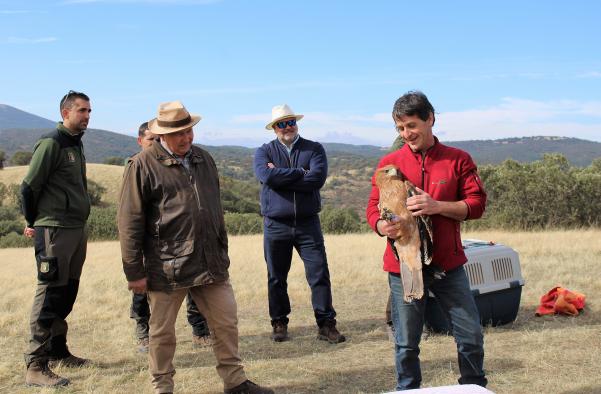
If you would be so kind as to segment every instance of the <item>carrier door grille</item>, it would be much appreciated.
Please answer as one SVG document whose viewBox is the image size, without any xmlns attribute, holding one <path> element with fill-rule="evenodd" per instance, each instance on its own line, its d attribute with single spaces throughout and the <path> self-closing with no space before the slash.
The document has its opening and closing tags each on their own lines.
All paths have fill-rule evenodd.
<svg viewBox="0 0 601 394">
<path fill-rule="evenodd" d="M 476 285 L 480 285 L 484 283 L 484 277 L 481 264 L 478 262 L 473 263 L 465 264 L 466 271 L 469 281 L 472 286 Z"/>
<path fill-rule="evenodd" d="M 504 258 L 493 259 L 491 263 L 493 271 L 494 279 L 496 281 L 505 281 L 514 277 L 513 268 L 511 258 L 507 257 L 502 257 Z"/>
</svg>

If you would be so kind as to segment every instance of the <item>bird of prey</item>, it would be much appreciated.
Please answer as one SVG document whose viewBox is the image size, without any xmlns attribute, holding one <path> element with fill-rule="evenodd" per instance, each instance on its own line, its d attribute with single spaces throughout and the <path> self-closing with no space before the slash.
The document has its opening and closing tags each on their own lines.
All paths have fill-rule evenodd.
<svg viewBox="0 0 601 394">
<path fill-rule="evenodd" d="M 407 198 L 417 194 L 415 186 L 409 181 L 404 176 L 394 165 L 387 165 L 377 170 L 375 176 L 375 183 L 379 190 L 379 209 L 381 219 L 400 224 L 401 230 L 398 236 L 394 239 L 389 237 L 388 240 L 400 264 L 400 274 L 404 292 L 404 300 L 408 302 L 423 298 L 424 290 L 422 264 L 429 265 L 432 260 L 432 231 L 430 218 L 426 216 L 413 217 L 406 205 Z"/>
</svg>

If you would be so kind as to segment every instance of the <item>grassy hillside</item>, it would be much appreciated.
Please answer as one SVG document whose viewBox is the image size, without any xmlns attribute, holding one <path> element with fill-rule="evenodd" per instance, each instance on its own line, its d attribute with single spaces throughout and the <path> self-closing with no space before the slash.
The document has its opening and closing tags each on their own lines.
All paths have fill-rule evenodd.
<svg viewBox="0 0 601 394">
<path fill-rule="evenodd" d="M 118 198 L 118 193 L 123 173 L 124 167 L 111 165 L 88 163 L 87 166 L 87 170 L 88 178 L 98 183 L 107 189 L 107 190 L 103 197 L 103 201 L 111 203 L 116 203 Z M 0 182 L 6 184 L 6 185 L 14 183 L 20 184 L 22 181 L 27 171 L 28 166 L 17 166 L 15 167 L 8 167 L 0 171 Z"/>
<path fill-rule="evenodd" d="M 333 287 L 334 304 L 338 313 L 339 328 L 347 335 L 348 342 L 334 346 L 315 339 L 316 331 L 302 265 L 295 255 L 289 287 L 293 308 L 290 324 L 291 341 L 276 344 L 271 341 L 266 296 L 266 271 L 262 253 L 260 236 L 232 237 L 230 241 L 231 277 L 238 303 L 241 352 L 248 375 L 258 382 L 271 386 L 279 393 L 379 393 L 393 390 L 395 382 L 392 345 L 385 334 L 383 316 L 388 291 L 385 274 L 381 270 L 381 255 L 385 241 L 373 234 L 325 236 Z M 526 282 L 517 319 L 512 325 L 485 329 L 485 364 L 492 391 L 498 394 L 547 393 L 580 394 L 597 394 L 601 392 L 597 369 L 601 362 L 601 310 L 599 303 L 601 283 L 595 274 L 601 254 L 600 231 L 570 231 L 566 232 L 491 232 L 469 233 L 466 237 L 497 241 L 513 247 L 520 253 L 523 275 Z M 74 353 L 91 358 L 95 364 L 83 369 L 59 369 L 60 373 L 72 379 L 73 383 L 61 393 L 152 393 L 146 358 L 135 352 L 132 320 L 128 318 L 131 295 L 127 291 L 121 267 L 117 242 L 91 243 L 82 278 L 78 300 L 70 317 L 70 344 Z M 25 370 L 22 356 L 28 336 L 28 319 L 35 286 L 34 262 L 31 249 L 5 249 L 0 251 L 0 261 L 4 263 L 3 296 L 0 300 L 0 345 L 4 349 L 0 364 L 0 386 L 5 392 L 32 393 L 23 384 Z M 176 327 L 179 341 L 175 359 L 177 393 L 219 393 L 222 385 L 214 369 L 214 357 L 209 350 L 194 350 L 191 345 L 191 333 L 182 307 Z M 457 380 L 456 349 L 452 337 L 433 335 L 422 343 L 421 359 L 425 386 L 453 385 Z M 559 316 L 535 317 L 534 312 L 540 296 L 558 283 L 588 295 L 587 306 L 583 314 L 574 318 Z"/>
<path fill-rule="evenodd" d="M 86 158 L 89 163 L 103 163 L 106 157 L 116 156 L 125 158 L 139 151 L 139 148 L 134 137 L 129 136 L 104 130 L 88 129 L 82 139 Z M 39 137 L 52 131 L 52 128 L 44 128 L 40 129 L 12 129 L 0 130 L 0 149 L 4 151 L 8 157 L 12 156 L 15 151 L 31 151 Z"/>
</svg>

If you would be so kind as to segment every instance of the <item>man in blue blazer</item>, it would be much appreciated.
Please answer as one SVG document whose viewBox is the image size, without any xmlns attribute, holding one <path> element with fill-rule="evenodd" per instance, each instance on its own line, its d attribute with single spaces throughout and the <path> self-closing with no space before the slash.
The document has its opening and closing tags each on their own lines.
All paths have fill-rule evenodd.
<svg viewBox="0 0 601 394">
<path fill-rule="evenodd" d="M 318 328 L 318 338 L 334 344 L 345 341 L 345 337 L 336 328 L 336 313 L 332 305 L 331 285 L 322 231 L 318 214 L 321 208 L 320 190 L 326 179 L 328 166 L 325 151 L 321 144 L 299 137 L 297 123 L 304 115 L 295 114 L 287 104 L 272 107 L 272 120 L 266 125 L 266 129 L 274 131 L 277 138 L 259 147 L 255 153 L 254 164 L 255 175 L 261 183 L 261 213 L 264 218 L 264 253 L 268 271 L 268 288 L 269 310 L 273 332 L 271 337 L 276 343 L 288 340 L 288 316 L 291 310 L 287 287 L 287 279 L 291 264 L 293 247 L 297 251 L 305 266 L 306 277 L 312 293 L 312 303 Z"/>
</svg>

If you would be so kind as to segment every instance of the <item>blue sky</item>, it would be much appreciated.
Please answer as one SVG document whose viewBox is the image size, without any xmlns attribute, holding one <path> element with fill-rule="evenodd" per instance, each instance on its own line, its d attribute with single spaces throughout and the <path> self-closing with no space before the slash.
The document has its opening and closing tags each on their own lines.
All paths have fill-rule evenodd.
<svg viewBox="0 0 601 394">
<path fill-rule="evenodd" d="M 89 126 L 132 135 L 140 123 L 155 116 L 158 103 L 178 99 L 203 119 L 195 129 L 196 142 L 213 145 L 224 144 L 256 146 L 274 136 L 264 129 L 273 105 L 285 103 L 306 117 L 299 123 L 301 135 L 324 142 L 363 143 L 386 146 L 396 137 L 390 114 L 394 101 L 407 90 L 420 89 L 427 94 L 437 111 L 436 134 L 443 140 L 491 139 L 537 135 L 554 135 L 601 141 L 601 2 L 591 1 L 393 1 L 129 0 L 72 0 L 16 1 L 0 0 L 0 102 L 54 120 L 59 118 L 58 101 L 70 89 L 86 92 L 92 99 L 93 114 Z"/>
</svg>

